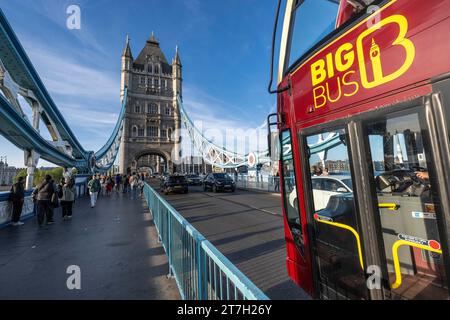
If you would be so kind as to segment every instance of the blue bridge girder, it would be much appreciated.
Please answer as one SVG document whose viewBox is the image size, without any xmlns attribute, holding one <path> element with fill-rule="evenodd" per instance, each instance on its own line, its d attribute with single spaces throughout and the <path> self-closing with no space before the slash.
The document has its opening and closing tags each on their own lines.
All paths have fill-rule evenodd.
<svg viewBox="0 0 450 320">
<path fill-rule="evenodd" d="M 48 141 L 39 134 L 21 110 L 17 110 L 14 101 L 16 93 L 8 95 L 0 91 L 0 133 L 7 139 L 22 150 L 35 151 L 42 158 L 60 166 L 74 167 L 82 171 L 106 171 L 110 169 L 117 156 L 123 128 L 123 121 L 127 98 L 127 89 L 122 102 L 122 106 L 117 123 L 110 137 L 106 143 L 98 152 L 86 151 L 76 137 L 51 97 L 7 19 L 0 8 L 0 57 L 2 70 L 11 78 L 15 85 L 19 87 L 22 92 L 30 93 L 39 105 L 39 117 L 49 129 L 53 141 Z M 61 142 L 67 146 L 66 150 L 59 144 L 51 142 Z M 7 89 L 2 82 L 2 89 Z"/>
</svg>

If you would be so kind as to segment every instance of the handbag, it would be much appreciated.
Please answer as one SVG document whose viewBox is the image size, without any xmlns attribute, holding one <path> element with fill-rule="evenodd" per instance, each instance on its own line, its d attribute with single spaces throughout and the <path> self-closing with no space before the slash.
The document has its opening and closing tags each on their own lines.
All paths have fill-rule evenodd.
<svg viewBox="0 0 450 320">
<path fill-rule="evenodd" d="M 51 204 L 53 208 L 58 208 L 59 206 L 58 192 L 54 192 L 52 195 L 51 200 Z"/>
</svg>

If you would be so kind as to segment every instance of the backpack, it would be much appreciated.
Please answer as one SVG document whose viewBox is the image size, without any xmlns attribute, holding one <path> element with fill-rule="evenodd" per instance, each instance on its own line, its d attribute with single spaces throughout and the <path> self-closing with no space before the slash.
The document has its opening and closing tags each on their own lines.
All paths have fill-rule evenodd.
<svg viewBox="0 0 450 320">
<path fill-rule="evenodd" d="M 63 196 L 63 191 L 64 187 L 63 186 L 59 186 L 61 187 L 58 187 L 58 197 L 60 200 Z"/>
</svg>

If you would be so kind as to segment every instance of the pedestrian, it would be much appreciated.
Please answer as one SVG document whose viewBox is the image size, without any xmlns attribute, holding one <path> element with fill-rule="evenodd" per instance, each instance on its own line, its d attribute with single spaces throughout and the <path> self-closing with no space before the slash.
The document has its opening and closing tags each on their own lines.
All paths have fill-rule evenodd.
<svg viewBox="0 0 450 320">
<path fill-rule="evenodd" d="M 322 176 L 323 172 L 322 168 L 317 166 L 314 168 L 314 176 Z"/>
<path fill-rule="evenodd" d="M 106 192 L 106 176 L 105 176 L 102 174 L 99 181 L 101 186 L 99 193 L 99 195 L 104 195 Z"/>
<path fill-rule="evenodd" d="M 144 190 L 145 183 L 144 182 L 145 180 L 144 179 L 140 179 L 138 183 L 138 187 L 140 191 L 140 197 L 142 198 Z"/>
<path fill-rule="evenodd" d="M 106 193 L 109 197 L 110 196 L 113 189 L 114 184 L 113 180 L 111 176 L 107 176 L 109 177 L 106 180 Z"/>
<path fill-rule="evenodd" d="M 62 190 L 61 206 L 62 208 L 62 216 L 64 221 L 69 220 L 72 218 L 73 209 L 73 205 L 76 197 L 76 192 L 75 181 L 72 177 L 68 183 L 64 184 Z"/>
<path fill-rule="evenodd" d="M 72 177 L 72 172 L 67 169 L 67 167 L 64 167 L 63 170 L 63 177 L 65 181 L 64 182 L 65 184 L 69 182 Z"/>
<path fill-rule="evenodd" d="M 123 180 L 123 193 L 127 193 L 128 192 L 129 182 L 129 177 L 130 176 L 126 175 Z"/>
<path fill-rule="evenodd" d="M 24 201 L 25 193 L 25 189 L 23 181 L 23 177 L 19 177 L 17 182 L 11 187 L 10 195 L 10 199 L 12 203 L 13 208 L 12 217 L 12 225 L 15 226 L 21 226 L 25 224 L 19 220 L 22 212 Z"/>
<path fill-rule="evenodd" d="M 139 179 L 135 172 L 130 176 L 129 180 L 129 184 L 131 188 L 131 199 L 133 200 L 137 198 L 138 178 Z"/>
<path fill-rule="evenodd" d="M 115 178 L 116 191 L 119 193 L 120 192 L 120 188 L 122 183 L 122 176 L 119 174 L 117 174 Z"/>
<path fill-rule="evenodd" d="M 56 191 L 51 175 L 46 175 L 44 180 L 39 184 L 33 192 L 33 198 L 37 203 L 37 214 L 38 222 L 39 226 L 42 226 L 46 217 L 47 225 L 54 224 L 53 215 L 52 203 L 52 199 L 54 199 L 54 195 Z"/>
<path fill-rule="evenodd" d="M 275 185 L 274 190 L 278 192 L 280 191 L 280 176 L 279 171 L 277 171 L 276 176 L 274 178 L 274 183 Z"/>
<path fill-rule="evenodd" d="M 93 208 L 96 206 L 98 195 L 101 189 L 101 185 L 96 175 L 93 175 L 92 179 L 89 181 L 88 186 L 91 202 L 91 208 Z"/>
</svg>

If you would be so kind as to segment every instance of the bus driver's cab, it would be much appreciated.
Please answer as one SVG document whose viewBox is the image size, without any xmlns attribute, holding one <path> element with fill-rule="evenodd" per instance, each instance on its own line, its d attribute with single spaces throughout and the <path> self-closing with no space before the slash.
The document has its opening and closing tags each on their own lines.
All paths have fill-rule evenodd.
<svg viewBox="0 0 450 320">
<path fill-rule="evenodd" d="M 269 117 L 269 130 L 276 125 L 278 134 L 270 133 L 269 144 L 279 146 L 270 148 L 272 157 L 279 162 L 284 210 L 288 273 L 294 281 L 315 298 L 334 299 L 449 299 L 450 255 L 449 251 L 450 217 L 450 61 L 443 53 L 450 48 L 450 0 L 413 1 L 399 0 L 372 1 L 368 0 L 280 0 L 277 16 L 285 3 L 280 46 L 277 89 L 268 91 L 277 94 L 277 113 Z M 438 35 L 441 42 L 431 42 L 427 40 Z M 346 181 L 340 189 L 332 181 Z"/>
</svg>

